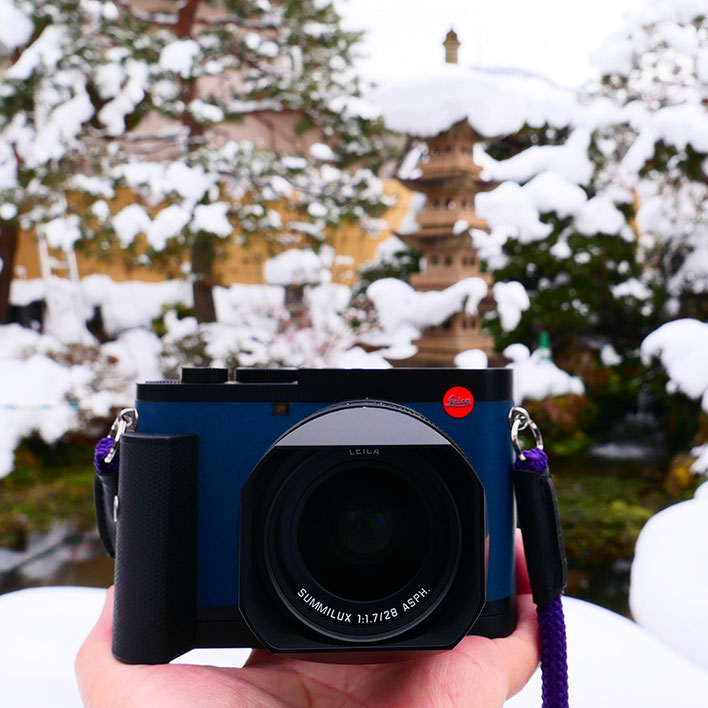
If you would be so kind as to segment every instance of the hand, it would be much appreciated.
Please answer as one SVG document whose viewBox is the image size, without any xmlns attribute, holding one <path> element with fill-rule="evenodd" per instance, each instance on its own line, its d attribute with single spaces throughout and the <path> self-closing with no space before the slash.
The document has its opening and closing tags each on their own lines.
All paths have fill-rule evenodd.
<svg viewBox="0 0 708 708">
<path fill-rule="evenodd" d="M 516 558 L 518 626 L 509 637 L 494 640 L 473 636 L 467 637 L 453 650 L 411 660 L 369 665 L 342 665 L 315 663 L 271 654 L 264 650 L 255 650 L 242 669 L 178 664 L 148 666 L 121 664 L 111 654 L 113 588 L 108 590 L 102 615 L 77 654 L 76 667 L 82 697 L 88 708 L 216 708 L 220 706 L 258 708 L 332 706 L 347 708 L 355 706 L 449 708 L 469 707 L 488 708 L 500 706 L 526 684 L 538 664 L 536 612 L 531 596 L 520 536 Z"/>
</svg>

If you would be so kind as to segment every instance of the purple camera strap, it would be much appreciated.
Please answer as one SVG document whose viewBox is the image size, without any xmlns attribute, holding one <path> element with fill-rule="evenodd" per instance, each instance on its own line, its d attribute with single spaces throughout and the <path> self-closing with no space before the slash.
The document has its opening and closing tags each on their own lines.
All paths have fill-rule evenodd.
<svg viewBox="0 0 708 708">
<path fill-rule="evenodd" d="M 542 679 L 542 692 L 543 708 L 567 708 L 569 700 L 566 631 L 561 597 L 560 593 L 549 602 L 537 604 L 537 617 L 539 630 Z M 523 451 L 523 459 L 517 455 L 514 469 L 544 474 L 548 469 L 548 459 L 546 454 L 541 448 L 533 448 Z"/>
</svg>

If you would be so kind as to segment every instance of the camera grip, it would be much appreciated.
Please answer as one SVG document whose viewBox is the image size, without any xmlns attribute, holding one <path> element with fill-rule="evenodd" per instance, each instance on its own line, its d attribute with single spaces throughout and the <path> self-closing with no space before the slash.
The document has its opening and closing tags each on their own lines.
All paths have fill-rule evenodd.
<svg viewBox="0 0 708 708">
<path fill-rule="evenodd" d="M 166 663 L 193 647 L 196 621 L 197 454 L 199 438 L 195 435 L 164 435 L 127 433 L 121 438 L 116 541 L 115 596 L 112 651 L 115 657 L 126 663 Z"/>
</svg>

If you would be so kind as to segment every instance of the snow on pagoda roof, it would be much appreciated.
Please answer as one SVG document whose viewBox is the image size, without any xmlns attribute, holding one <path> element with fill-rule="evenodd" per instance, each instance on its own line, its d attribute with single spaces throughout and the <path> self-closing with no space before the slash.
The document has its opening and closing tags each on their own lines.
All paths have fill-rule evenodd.
<svg viewBox="0 0 708 708">
<path fill-rule="evenodd" d="M 563 127 L 573 123 L 580 108 L 575 91 L 558 86 L 543 76 L 513 69 L 495 68 L 474 68 L 451 64 L 443 64 L 424 73 L 384 85 L 375 93 L 375 100 L 381 107 L 383 116 L 390 129 L 423 138 L 434 136 L 450 128 L 461 120 L 467 119 L 472 128 L 484 138 L 513 133 L 525 126 L 540 127 L 547 124 L 557 127 Z"/>
</svg>

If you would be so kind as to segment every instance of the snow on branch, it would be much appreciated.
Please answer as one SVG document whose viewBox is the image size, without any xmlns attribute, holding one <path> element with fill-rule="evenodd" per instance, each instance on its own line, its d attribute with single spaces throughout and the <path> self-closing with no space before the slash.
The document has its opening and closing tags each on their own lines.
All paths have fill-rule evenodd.
<svg viewBox="0 0 708 708">
<path fill-rule="evenodd" d="M 693 399 L 700 399 L 703 410 L 708 412 L 708 324 L 694 319 L 680 319 L 664 324 L 645 338 L 641 346 L 641 356 L 644 364 L 649 365 L 654 358 L 658 358 L 670 378 L 666 389 L 669 393 L 680 392 Z"/>
</svg>

